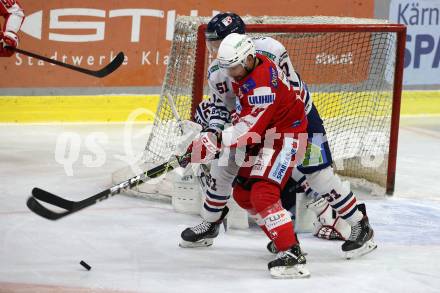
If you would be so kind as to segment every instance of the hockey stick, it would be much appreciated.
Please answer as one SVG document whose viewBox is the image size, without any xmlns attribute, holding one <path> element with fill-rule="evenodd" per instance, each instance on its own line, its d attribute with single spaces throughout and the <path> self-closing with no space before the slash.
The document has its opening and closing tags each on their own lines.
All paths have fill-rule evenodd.
<svg viewBox="0 0 440 293">
<path fill-rule="evenodd" d="M 182 136 L 184 132 L 182 126 L 182 121 L 176 107 L 173 99 L 170 94 L 167 93 L 166 96 L 168 100 L 168 102 L 175 117 L 178 124 L 178 125 L 180 131 L 180 133 Z"/>
<path fill-rule="evenodd" d="M 115 58 L 111 62 L 101 69 L 96 71 L 87 69 L 69 64 L 48 58 L 31 52 L 16 48 L 6 47 L 9 49 L 21 54 L 45 61 L 46 62 L 67 68 L 76 71 L 89 75 L 100 78 L 102 78 L 110 74 L 120 67 L 123 62 L 125 57 L 123 52 L 119 52 Z"/>
<path fill-rule="evenodd" d="M 71 214 L 109 198 L 120 193 L 126 189 L 130 189 L 149 180 L 157 177 L 170 171 L 179 166 L 184 161 L 190 159 L 191 154 L 187 154 L 180 156 L 176 156 L 164 163 L 149 170 L 111 187 L 92 196 L 80 201 L 74 201 L 68 200 L 46 191 L 39 188 L 34 188 L 32 191 L 32 196 L 28 198 L 27 205 L 30 210 L 44 218 L 51 220 L 57 220 Z M 39 201 L 44 202 L 65 210 L 65 211 L 58 212 L 50 209 L 42 205 Z"/>
</svg>

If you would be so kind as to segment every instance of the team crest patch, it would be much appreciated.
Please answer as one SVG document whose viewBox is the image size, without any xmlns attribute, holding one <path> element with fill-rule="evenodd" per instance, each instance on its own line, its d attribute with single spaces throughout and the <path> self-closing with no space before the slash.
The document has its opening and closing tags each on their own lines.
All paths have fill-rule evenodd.
<svg viewBox="0 0 440 293">
<path fill-rule="evenodd" d="M 256 84 L 256 82 L 251 78 L 249 78 L 244 84 L 240 86 L 240 89 L 242 94 L 246 94 L 250 91 L 255 88 Z"/>
<path fill-rule="evenodd" d="M 248 96 L 248 101 L 249 105 L 264 105 L 273 104 L 275 100 L 275 93 L 270 93 L 272 94 L 260 95 L 252 95 Z"/>
</svg>

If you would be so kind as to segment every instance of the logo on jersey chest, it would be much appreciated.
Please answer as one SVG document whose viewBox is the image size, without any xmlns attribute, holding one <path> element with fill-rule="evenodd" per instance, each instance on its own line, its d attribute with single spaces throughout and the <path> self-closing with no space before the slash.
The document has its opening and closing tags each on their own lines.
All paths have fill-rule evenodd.
<svg viewBox="0 0 440 293">
<path fill-rule="evenodd" d="M 252 95 L 248 96 L 248 101 L 249 105 L 264 105 L 273 104 L 275 100 L 275 93 L 270 93 L 272 94 L 260 95 Z"/>
<path fill-rule="evenodd" d="M 256 82 L 251 78 L 250 77 L 244 84 L 239 87 L 241 88 L 239 88 L 242 94 L 246 94 L 250 91 L 256 87 Z"/>
</svg>

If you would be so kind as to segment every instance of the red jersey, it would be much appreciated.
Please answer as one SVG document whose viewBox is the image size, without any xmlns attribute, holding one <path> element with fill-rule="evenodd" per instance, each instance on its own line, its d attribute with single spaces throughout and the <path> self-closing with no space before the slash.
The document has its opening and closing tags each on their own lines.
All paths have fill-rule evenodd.
<svg viewBox="0 0 440 293">
<path fill-rule="evenodd" d="M 258 134 L 263 140 L 267 130 L 272 129 L 281 134 L 306 132 L 307 124 L 307 119 L 305 113 L 304 102 L 299 95 L 295 93 L 283 71 L 278 67 L 268 58 L 260 54 L 256 55 L 260 62 L 249 75 L 239 82 L 233 82 L 233 89 L 236 96 L 236 106 L 235 119 L 233 119 L 233 125 L 222 132 L 222 141 L 225 146 L 233 147 L 251 144 L 246 139 L 251 134 Z M 259 143 L 257 140 L 251 143 Z"/>
<path fill-rule="evenodd" d="M 21 26 L 24 19 L 24 15 L 23 10 L 19 4 L 16 0 L 0 0 L 0 14 L 5 18 L 5 22 L 2 29 L 4 31 L 8 31 L 16 33 L 19 31 Z"/>
</svg>

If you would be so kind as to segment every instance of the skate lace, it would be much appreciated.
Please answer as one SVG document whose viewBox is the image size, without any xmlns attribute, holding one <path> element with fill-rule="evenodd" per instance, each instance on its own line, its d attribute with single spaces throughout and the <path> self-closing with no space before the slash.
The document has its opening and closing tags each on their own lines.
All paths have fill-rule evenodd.
<svg viewBox="0 0 440 293">
<path fill-rule="evenodd" d="M 276 258 L 280 259 L 287 258 L 291 257 L 296 259 L 299 257 L 292 252 L 290 251 L 282 251 L 277 253 Z"/>
<path fill-rule="evenodd" d="M 204 232 L 208 231 L 211 225 L 211 223 L 204 221 L 203 222 L 196 226 L 191 229 L 195 232 L 193 233 L 199 234 L 206 233 Z"/>
<path fill-rule="evenodd" d="M 348 240 L 351 241 L 355 241 L 359 235 L 362 229 L 361 224 L 359 223 L 354 226 L 352 226 L 351 232 Z"/>
<path fill-rule="evenodd" d="M 280 253 L 279 251 L 276 255 L 277 260 L 278 259 L 282 259 L 283 258 L 288 257 L 286 253 L 287 252 L 282 251 Z"/>
</svg>

